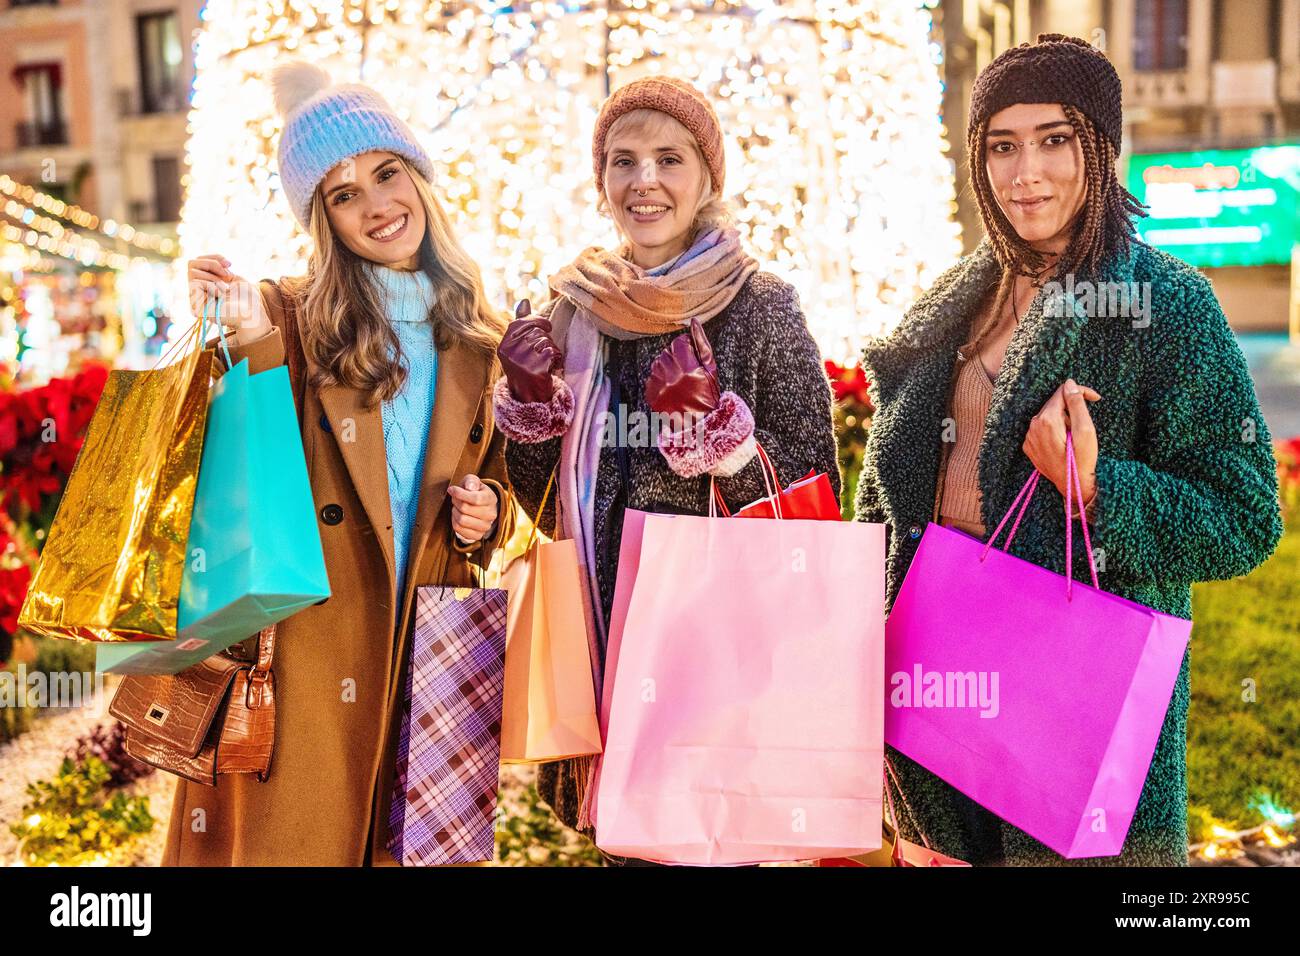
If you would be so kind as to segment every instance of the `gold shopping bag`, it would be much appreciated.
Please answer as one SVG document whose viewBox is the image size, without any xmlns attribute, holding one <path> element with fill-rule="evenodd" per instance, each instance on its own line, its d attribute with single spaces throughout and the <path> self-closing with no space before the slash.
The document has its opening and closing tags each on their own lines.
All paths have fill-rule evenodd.
<svg viewBox="0 0 1300 956">
<path fill-rule="evenodd" d="M 176 637 L 178 603 L 206 421 L 213 352 L 203 350 L 206 316 L 182 342 L 185 354 L 175 363 L 145 371 L 113 370 L 109 375 L 61 499 L 18 620 L 19 626 L 44 636 L 95 642 L 167 640 Z"/>
</svg>

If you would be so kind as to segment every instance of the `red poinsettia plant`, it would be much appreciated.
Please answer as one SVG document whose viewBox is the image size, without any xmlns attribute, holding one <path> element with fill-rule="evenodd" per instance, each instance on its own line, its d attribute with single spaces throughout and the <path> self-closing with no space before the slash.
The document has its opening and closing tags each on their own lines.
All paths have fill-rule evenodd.
<svg viewBox="0 0 1300 956">
<path fill-rule="evenodd" d="M 0 666 L 8 658 L 37 557 L 37 550 L 52 521 L 58 502 L 85 438 L 85 434 L 108 375 L 107 366 L 89 363 L 73 376 L 57 378 L 37 387 L 15 388 L 12 376 L 5 378 L 6 387 L 0 391 Z"/>
<path fill-rule="evenodd" d="M 838 445 L 842 484 L 841 510 L 844 517 L 851 517 L 857 477 L 861 470 L 865 451 L 866 433 L 874 411 L 868 392 L 868 382 L 863 368 L 857 363 L 845 366 L 827 358 L 825 368 L 835 398 L 834 423 Z"/>
<path fill-rule="evenodd" d="M 1300 436 L 1295 436 L 1288 439 L 1275 440 L 1274 446 L 1277 461 L 1280 496 L 1284 509 L 1289 515 L 1300 509 Z"/>
<path fill-rule="evenodd" d="M 21 522 L 31 515 L 44 516 L 57 501 L 82 445 L 87 428 L 109 372 L 106 366 L 94 364 L 86 366 L 72 377 L 56 378 L 41 386 L 0 393 L 0 506 Z"/>
<path fill-rule="evenodd" d="M 825 362 L 826 371 L 831 384 L 835 400 L 839 403 L 847 402 L 863 407 L 869 417 L 872 409 L 868 391 L 868 383 L 862 366 L 858 363 L 848 366 L 843 366 L 828 358 Z"/>
<path fill-rule="evenodd" d="M 13 520 L 0 510 L 0 669 L 5 666 L 12 651 L 13 643 L 12 639 L 17 630 L 17 619 L 26 595 L 36 560 L 36 549 L 26 540 Z"/>
</svg>

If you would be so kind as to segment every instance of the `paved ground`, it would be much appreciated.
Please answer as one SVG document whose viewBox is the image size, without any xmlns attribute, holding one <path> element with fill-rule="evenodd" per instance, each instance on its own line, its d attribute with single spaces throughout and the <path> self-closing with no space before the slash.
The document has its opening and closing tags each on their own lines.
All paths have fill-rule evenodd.
<svg viewBox="0 0 1300 956">
<path fill-rule="evenodd" d="M 1238 341 L 1249 364 L 1265 419 L 1274 438 L 1289 438 L 1300 434 L 1300 346 L 1290 345 L 1286 333 L 1256 333 L 1238 335 Z"/>
</svg>

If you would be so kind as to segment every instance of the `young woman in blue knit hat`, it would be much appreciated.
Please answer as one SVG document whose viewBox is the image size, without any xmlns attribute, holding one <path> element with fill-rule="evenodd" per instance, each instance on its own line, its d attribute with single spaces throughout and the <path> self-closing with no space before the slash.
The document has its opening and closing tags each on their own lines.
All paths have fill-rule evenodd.
<svg viewBox="0 0 1300 956">
<path fill-rule="evenodd" d="M 247 358 L 253 374 L 287 362 L 301 418 L 302 434 L 332 595 L 278 625 L 273 665 L 277 697 L 275 748 L 268 780 L 242 774 L 222 775 L 215 789 L 181 781 L 177 789 L 164 861 L 171 865 L 390 865 L 388 821 L 415 589 L 422 584 L 472 585 L 471 562 L 483 566 L 511 529 L 504 496 L 503 440 L 494 427 L 490 394 L 504 322 L 487 304 L 478 267 L 464 251 L 432 190 L 433 164 L 408 127 L 375 91 L 362 85 L 332 85 L 327 73 L 307 63 L 277 67 L 272 77 L 276 106 L 285 119 L 278 152 L 281 186 L 296 218 L 314 241 L 306 276 L 252 283 L 232 273 L 226 256 L 204 255 L 188 263 L 195 308 L 220 297 L 234 362 Z"/>
<path fill-rule="evenodd" d="M 891 605 L 930 520 L 984 537 L 996 526 L 1035 467 L 1045 476 L 1012 543 L 1011 553 L 1065 574 L 1066 432 L 1072 432 L 1094 553 L 1105 555 L 1097 574 L 1102 589 L 1170 614 L 1191 617 L 1191 582 L 1244 575 L 1270 555 L 1281 534 L 1275 463 L 1247 366 L 1207 279 L 1189 265 L 1136 239 L 1132 220 L 1141 207 L 1119 183 L 1115 169 L 1122 131 L 1120 79 L 1104 55 L 1079 39 L 1049 34 L 1000 54 L 979 76 L 973 90 L 968 135 L 970 174 L 987 238 L 921 297 L 892 334 L 866 347 L 863 361 L 876 403 L 856 505 L 856 518 L 890 526 L 886 601 Z M 1185 865 L 1187 861 L 1186 727 L 1190 677 L 1185 657 L 1121 855 L 1068 862 L 1022 831 L 1001 820 L 902 754 L 887 748 L 910 808 L 898 821 L 904 837 L 978 865 Z M 1088 579 L 1081 536 L 1075 536 L 1074 576 Z M 1065 289 L 1073 290 L 1080 309 L 1060 308 Z"/>
</svg>

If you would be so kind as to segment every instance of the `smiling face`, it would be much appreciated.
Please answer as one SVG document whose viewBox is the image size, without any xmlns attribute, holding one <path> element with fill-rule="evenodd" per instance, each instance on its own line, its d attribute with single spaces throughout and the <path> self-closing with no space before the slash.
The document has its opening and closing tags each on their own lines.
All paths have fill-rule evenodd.
<svg viewBox="0 0 1300 956">
<path fill-rule="evenodd" d="M 324 204 L 332 231 L 352 253 L 374 263 L 412 271 L 418 265 L 418 251 L 425 234 L 426 214 L 413 180 L 395 154 L 385 151 L 372 151 L 358 155 L 331 170 L 321 185 Z"/>
<path fill-rule="evenodd" d="M 652 121 L 646 122 L 634 112 L 620 118 L 611 128 L 607 142 L 604 175 L 605 200 L 618 229 L 628 243 L 635 263 L 647 269 L 659 265 L 686 251 L 692 236 L 695 216 L 700 207 L 707 184 L 707 170 L 689 132 L 674 119 L 656 111 Z"/>
<path fill-rule="evenodd" d="M 989 120 L 985 140 L 985 169 L 998 206 L 1021 238 L 1039 251 L 1061 253 L 1069 244 L 1075 219 L 1084 203 L 1086 188 L 1082 151 L 1075 130 L 1059 104 L 1017 104 L 995 113 Z"/>
</svg>

